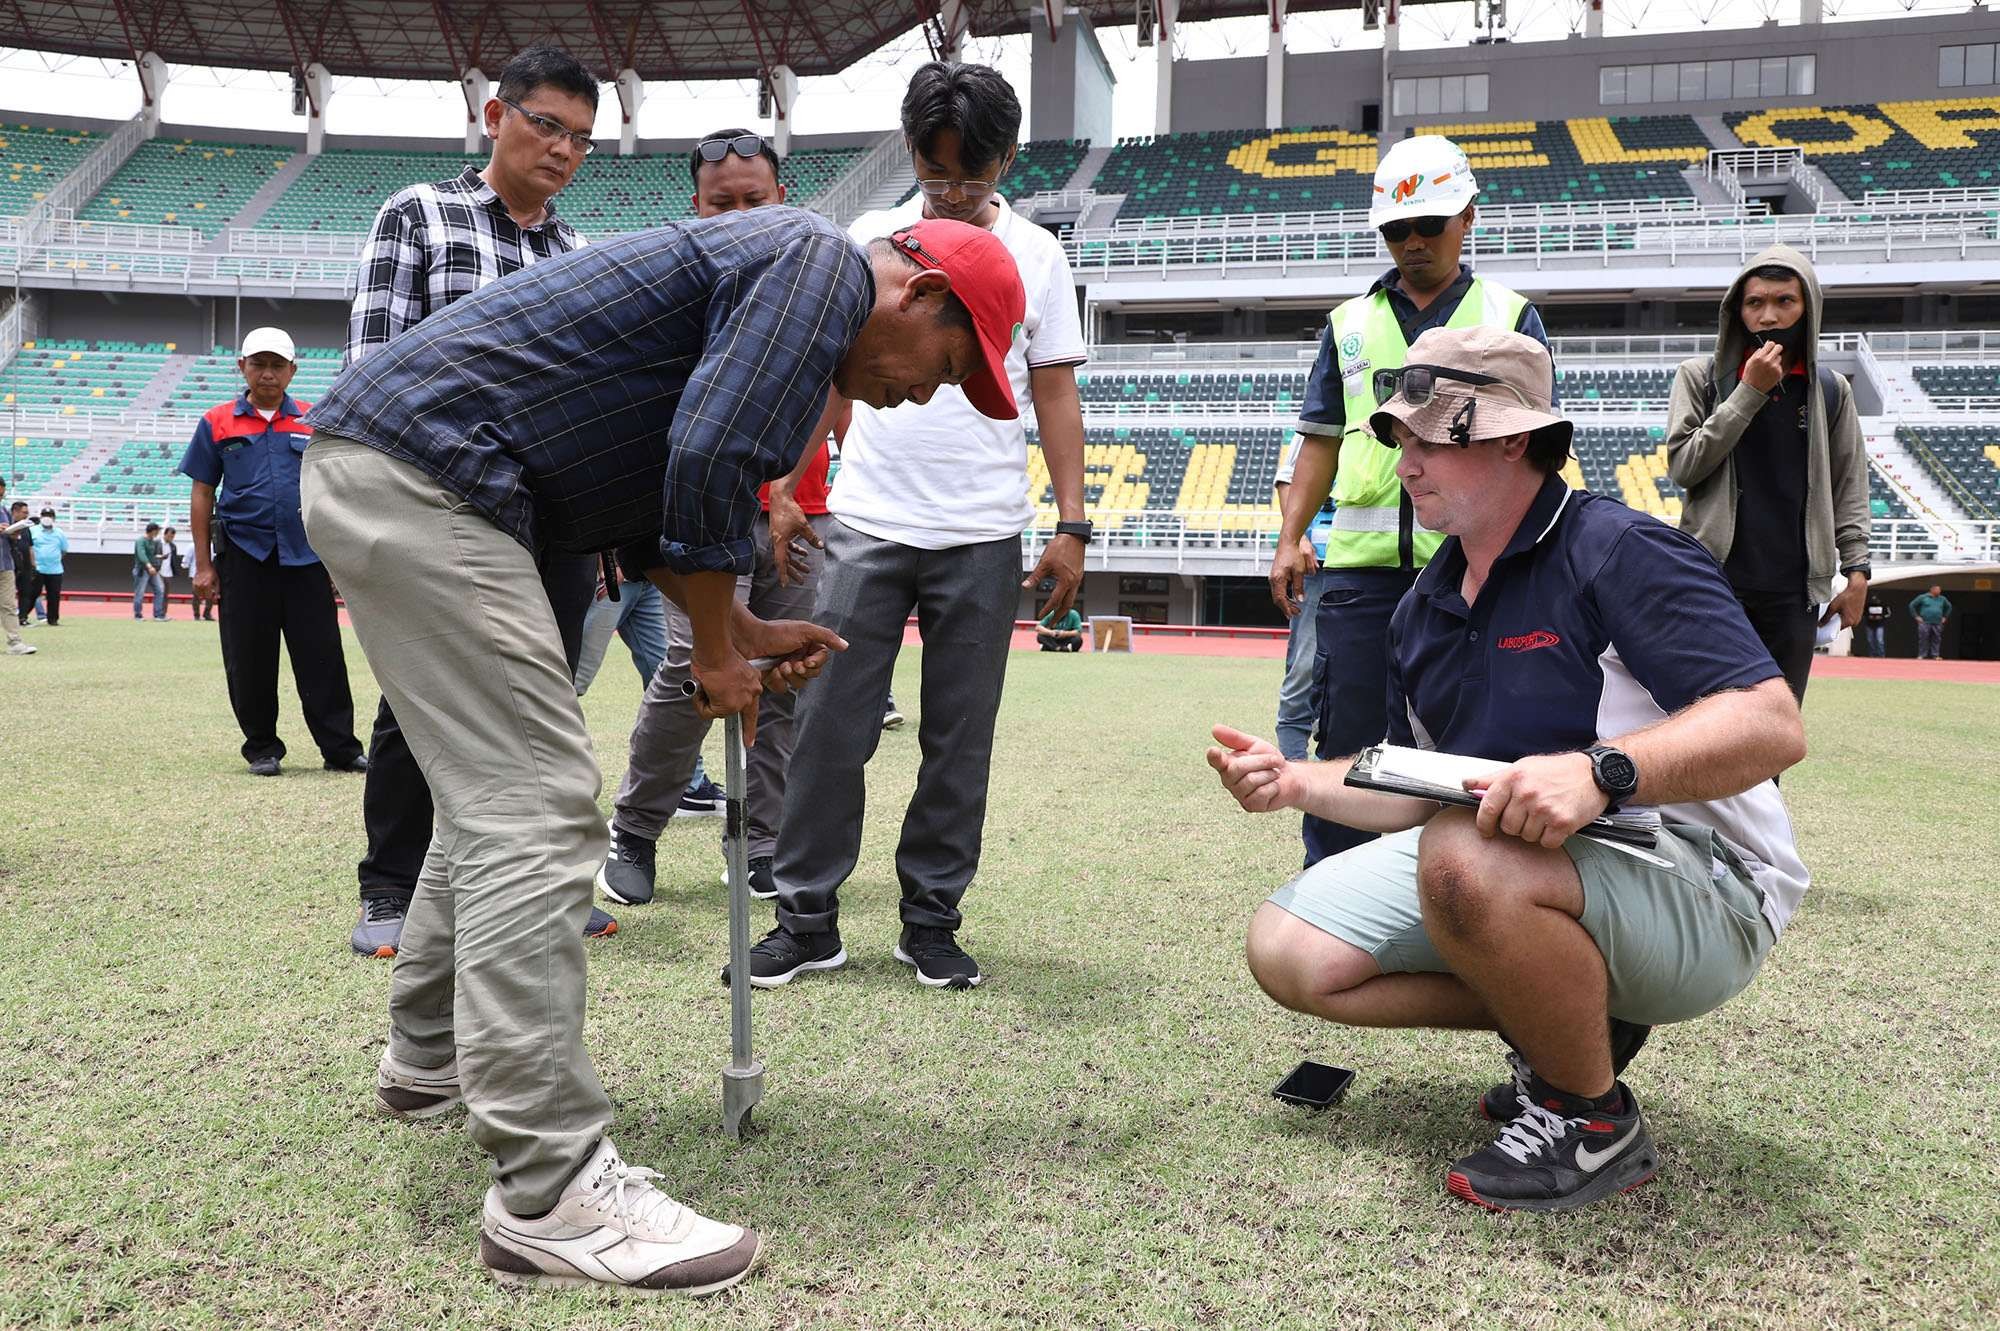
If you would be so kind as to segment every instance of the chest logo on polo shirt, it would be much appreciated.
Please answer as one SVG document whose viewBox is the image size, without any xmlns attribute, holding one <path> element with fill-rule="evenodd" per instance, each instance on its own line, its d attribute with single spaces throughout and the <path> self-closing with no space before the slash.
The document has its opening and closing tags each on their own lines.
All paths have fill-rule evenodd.
<svg viewBox="0 0 2000 1331">
<path fill-rule="evenodd" d="M 1497 647 L 1503 651 L 1524 652 L 1560 644 L 1561 638 L 1553 632 L 1545 630 L 1538 630 L 1529 633 L 1505 637 L 1498 640 Z"/>
</svg>

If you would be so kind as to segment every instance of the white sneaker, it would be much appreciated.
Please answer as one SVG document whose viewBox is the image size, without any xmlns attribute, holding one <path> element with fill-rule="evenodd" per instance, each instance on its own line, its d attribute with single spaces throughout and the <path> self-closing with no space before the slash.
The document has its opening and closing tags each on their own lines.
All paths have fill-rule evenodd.
<svg viewBox="0 0 2000 1331">
<path fill-rule="evenodd" d="M 8 645 L 6 654 L 19 656 L 36 654 L 37 648 L 21 640 Z"/>
<path fill-rule="evenodd" d="M 386 1048 L 377 1069 L 376 1098 L 379 1106 L 391 1115 L 408 1120 L 421 1120 L 443 1115 L 462 1104 L 462 1093 L 457 1074 L 455 1060 L 440 1068 L 428 1069 L 393 1058 Z"/>
<path fill-rule="evenodd" d="M 555 1208 L 538 1220 L 523 1219 L 504 1209 L 496 1186 L 485 1195 L 480 1256 L 494 1278 L 504 1283 L 573 1286 L 607 1285 L 649 1293 L 707 1294 L 736 1285 L 750 1272 L 762 1245 L 758 1232 L 706 1219 L 654 1187 L 655 1171 L 626 1165 L 607 1137 L 592 1158 L 565 1187 Z"/>
</svg>

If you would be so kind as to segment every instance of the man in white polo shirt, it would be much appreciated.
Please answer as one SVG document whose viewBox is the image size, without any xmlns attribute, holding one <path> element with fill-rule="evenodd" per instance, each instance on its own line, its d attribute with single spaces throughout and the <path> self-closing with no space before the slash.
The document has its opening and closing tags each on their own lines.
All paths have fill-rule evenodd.
<svg viewBox="0 0 2000 1331">
<path fill-rule="evenodd" d="M 1070 267 L 1056 238 L 1013 212 L 994 187 L 1013 162 L 1021 119 L 1019 100 L 1001 75 L 985 66 L 931 62 L 916 72 L 902 105 L 903 126 L 920 188 L 903 206 L 857 218 L 849 232 L 860 240 L 894 233 L 924 218 L 943 218 L 988 227 L 1013 255 L 1026 291 L 1026 314 L 1006 361 L 1016 402 L 1032 405 L 1062 525 L 1033 573 L 1021 580 L 1019 538 L 1036 514 L 1027 479 L 1027 438 L 1022 420 L 990 419 L 956 386 L 879 410 L 856 402 L 829 505 L 826 563 L 815 618 L 850 643 L 803 700 L 774 867 L 778 926 L 751 951 L 752 984 L 775 988 L 802 971 L 835 969 L 847 961 L 837 926 L 837 890 L 857 865 L 863 823 L 863 769 L 875 750 L 906 618 L 915 611 L 924 643 L 919 732 L 923 758 L 896 856 L 903 929 L 894 953 L 928 987 L 964 989 L 980 983 L 981 970 L 956 942 L 960 899 L 978 868 L 994 728 L 1020 589 L 1054 579 L 1045 609 L 1060 616 L 1075 599 L 1091 529 L 1083 519 L 1083 430 L 1074 372 L 1086 355 Z"/>
</svg>

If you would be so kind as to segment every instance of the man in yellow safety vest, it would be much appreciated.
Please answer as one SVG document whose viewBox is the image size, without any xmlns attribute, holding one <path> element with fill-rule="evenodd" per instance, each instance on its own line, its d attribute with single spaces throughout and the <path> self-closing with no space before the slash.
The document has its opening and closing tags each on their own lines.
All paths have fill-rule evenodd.
<svg viewBox="0 0 2000 1331">
<path fill-rule="evenodd" d="M 1299 614 L 1307 565 L 1300 539 L 1331 493 L 1336 508 L 1323 562 L 1313 683 L 1318 757 L 1344 757 L 1381 740 L 1386 732 L 1386 634 L 1391 612 L 1444 538 L 1421 527 L 1394 473 L 1396 454 L 1367 432 L 1367 421 L 1378 405 L 1377 376 L 1403 368 L 1408 347 L 1427 328 L 1493 326 L 1524 333 L 1548 344 L 1540 315 L 1524 296 L 1472 272 L 1459 258 L 1474 221 L 1477 184 L 1463 150 L 1446 138 L 1424 134 L 1397 142 L 1383 155 L 1375 174 L 1369 223 L 1380 231 L 1395 265 L 1367 291 L 1331 311 L 1298 419 L 1299 449 L 1270 576 L 1273 597 L 1288 617 Z M 1376 834 L 1305 816 L 1306 865 L 1374 838 Z"/>
</svg>

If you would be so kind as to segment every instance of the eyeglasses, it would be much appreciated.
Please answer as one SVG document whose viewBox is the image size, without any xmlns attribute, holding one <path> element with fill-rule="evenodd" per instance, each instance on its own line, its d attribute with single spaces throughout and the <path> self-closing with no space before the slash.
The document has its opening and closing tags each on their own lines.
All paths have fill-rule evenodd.
<svg viewBox="0 0 2000 1331">
<path fill-rule="evenodd" d="M 530 111 L 510 99 L 496 98 L 503 104 L 516 112 L 545 140 L 552 141 L 565 136 L 581 156 L 588 156 L 595 150 L 595 144 L 589 134 L 571 131 L 564 124 L 551 118 Z"/>
<path fill-rule="evenodd" d="M 944 197 L 956 191 L 964 199 L 982 197 L 995 191 L 998 181 L 968 180 L 958 181 L 942 179 L 918 179 L 917 185 L 925 195 L 933 197 Z"/>
<path fill-rule="evenodd" d="M 1411 220 L 1390 221 L 1378 228 L 1380 234 L 1388 243 L 1399 244 L 1408 240 L 1413 230 L 1421 237 L 1432 239 L 1440 236 L 1452 218 L 1448 216 L 1426 216 Z"/>
<path fill-rule="evenodd" d="M 697 145 L 695 151 L 700 161 L 712 164 L 722 161 L 731 152 L 747 159 L 759 157 L 765 151 L 766 141 L 759 135 L 748 133 L 731 137 L 705 140 Z"/>
</svg>

